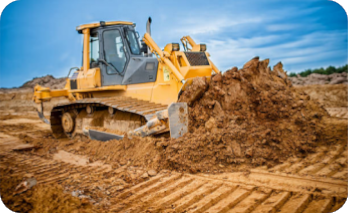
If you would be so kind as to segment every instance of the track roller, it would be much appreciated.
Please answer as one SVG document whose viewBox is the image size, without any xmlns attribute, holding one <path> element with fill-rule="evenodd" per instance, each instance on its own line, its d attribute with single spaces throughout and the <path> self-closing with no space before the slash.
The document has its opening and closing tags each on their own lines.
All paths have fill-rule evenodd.
<svg viewBox="0 0 348 213">
<path fill-rule="evenodd" d="M 108 107 L 108 111 L 110 115 L 114 115 L 116 111 L 113 107 Z"/>
<path fill-rule="evenodd" d="M 76 120 L 77 112 L 73 111 L 68 111 L 70 112 L 65 112 L 62 117 L 61 123 L 65 133 L 70 134 L 74 131 L 76 123 Z"/>
<path fill-rule="evenodd" d="M 95 107 L 90 105 L 88 105 L 87 104 L 86 109 L 87 114 L 93 114 L 94 110 L 95 112 Z"/>
</svg>

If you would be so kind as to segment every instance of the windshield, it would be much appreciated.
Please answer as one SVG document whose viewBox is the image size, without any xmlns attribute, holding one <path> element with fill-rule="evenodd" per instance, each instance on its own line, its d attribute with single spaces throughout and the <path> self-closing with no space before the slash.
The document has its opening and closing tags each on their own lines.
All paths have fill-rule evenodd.
<svg viewBox="0 0 348 213">
<path fill-rule="evenodd" d="M 132 54 L 138 55 L 140 54 L 140 50 L 136 35 L 135 36 L 135 32 L 131 30 L 126 30 L 126 37 L 129 45 L 130 51 L 131 49 Z"/>
</svg>

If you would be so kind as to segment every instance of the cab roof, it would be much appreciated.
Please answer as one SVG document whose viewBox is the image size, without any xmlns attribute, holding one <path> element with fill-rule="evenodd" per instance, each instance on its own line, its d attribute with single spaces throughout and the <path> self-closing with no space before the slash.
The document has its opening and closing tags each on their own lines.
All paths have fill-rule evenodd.
<svg viewBox="0 0 348 213">
<path fill-rule="evenodd" d="M 101 25 L 100 21 L 99 23 L 93 23 L 81 25 L 77 27 L 76 26 L 76 30 L 80 32 L 84 29 L 91 28 L 96 28 L 101 26 Z M 106 26 L 111 25 L 135 25 L 134 23 L 125 21 L 110 21 L 108 22 L 104 22 Z"/>
</svg>

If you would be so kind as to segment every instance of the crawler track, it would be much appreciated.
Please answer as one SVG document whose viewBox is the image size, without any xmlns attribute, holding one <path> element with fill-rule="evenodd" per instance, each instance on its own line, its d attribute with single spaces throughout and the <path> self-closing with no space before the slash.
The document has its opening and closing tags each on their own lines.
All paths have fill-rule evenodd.
<svg viewBox="0 0 348 213">
<path fill-rule="evenodd" d="M 100 111 L 104 110 L 107 114 L 109 108 L 115 109 L 115 112 L 121 112 L 129 114 L 128 118 L 135 115 L 138 117 L 139 122 L 134 122 L 132 119 L 128 121 L 123 118 L 121 121 L 117 118 L 112 119 L 112 123 L 107 124 L 103 123 L 96 125 L 100 127 L 120 126 L 119 131 L 125 130 L 129 130 L 133 129 L 142 125 L 147 121 L 158 111 L 166 109 L 168 107 L 165 105 L 157 104 L 147 101 L 138 100 L 133 98 L 125 97 L 114 97 L 112 98 L 88 98 L 69 103 L 59 104 L 53 107 L 50 118 L 51 128 L 53 133 L 56 138 L 63 138 L 67 135 L 64 131 L 61 120 L 63 113 L 71 111 L 76 110 L 76 116 L 77 116 L 75 129 L 78 133 L 82 133 L 83 125 L 87 123 L 87 127 L 91 121 L 91 116 L 88 116 L 85 110 L 87 106 L 93 107 L 97 109 L 96 111 Z M 72 137 L 75 135 L 72 133 L 67 136 Z M 94 120 L 100 119 L 99 117 Z"/>
</svg>

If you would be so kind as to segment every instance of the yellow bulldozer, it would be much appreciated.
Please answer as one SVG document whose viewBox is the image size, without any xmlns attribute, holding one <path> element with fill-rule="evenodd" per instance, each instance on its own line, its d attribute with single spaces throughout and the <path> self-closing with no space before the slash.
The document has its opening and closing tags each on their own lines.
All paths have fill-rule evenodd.
<svg viewBox="0 0 348 213">
<path fill-rule="evenodd" d="M 33 101 L 39 106 L 38 111 L 39 117 L 45 122 L 50 124 L 53 135 L 57 138 L 68 137 L 72 138 L 77 134 L 84 134 L 93 139 L 105 141 L 112 139 L 121 139 L 126 135 L 145 136 L 166 134 L 173 138 L 177 138 L 188 132 L 188 111 L 186 103 L 177 103 L 178 98 L 187 85 L 192 84 L 192 78 L 206 76 L 209 80 L 211 75 L 220 72 L 210 59 L 205 44 L 196 44 L 190 36 L 184 36 L 181 40 L 184 51 L 180 51 L 179 43 L 169 43 L 161 50 L 151 37 L 151 18 L 149 18 L 146 25 L 146 32 L 141 40 L 135 29 L 135 24 L 131 22 L 117 21 L 95 23 L 78 26 L 76 30 L 83 35 L 83 58 L 82 67 L 70 68 L 65 89 L 55 90 L 37 85 L 34 89 Z M 56 105 L 52 108 L 49 121 L 43 116 L 43 103 L 56 97 L 65 97 L 69 99 L 68 103 Z"/>
</svg>

